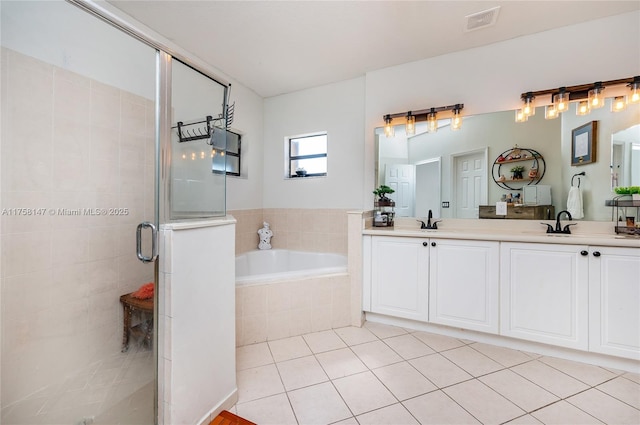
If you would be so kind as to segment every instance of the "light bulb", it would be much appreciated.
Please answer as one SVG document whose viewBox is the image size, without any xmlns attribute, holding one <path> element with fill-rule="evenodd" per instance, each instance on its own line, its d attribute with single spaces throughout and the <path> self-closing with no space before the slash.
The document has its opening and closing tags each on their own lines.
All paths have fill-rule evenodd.
<svg viewBox="0 0 640 425">
<path fill-rule="evenodd" d="M 627 103 L 626 96 L 617 96 L 612 100 L 611 107 L 611 112 L 617 112 L 622 111 L 626 109 Z"/>
<path fill-rule="evenodd" d="M 559 115 L 556 106 L 552 104 L 553 105 L 547 105 L 545 108 L 545 119 L 553 119 L 558 118 Z"/>
<path fill-rule="evenodd" d="M 528 116 L 524 114 L 524 113 L 523 109 L 518 109 L 516 110 L 515 111 L 515 122 L 519 123 L 522 122 L 526 122 L 528 118 Z"/>
<path fill-rule="evenodd" d="M 407 136 L 410 136 L 415 135 L 415 116 L 412 115 L 411 111 L 409 111 L 406 118 L 407 119 L 406 124 L 406 132 Z"/>
<path fill-rule="evenodd" d="M 640 103 L 640 81 L 635 81 L 634 77 L 634 82 L 629 84 L 630 89 L 631 93 L 627 98 L 627 103 L 630 104 L 635 104 Z M 640 80 L 640 78 L 636 77 L 637 78 Z"/>
<path fill-rule="evenodd" d="M 392 119 L 388 114 L 385 118 L 384 135 L 388 138 L 394 137 L 395 133 L 394 128 L 391 123 Z"/>
<path fill-rule="evenodd" d="M 454 131 L 458 130 L 461 128 L 462 124 L 462 119 L 461 115 L 460 110 L 459 108 L 455 108 L 454 110 L 453 108 L 453 116 L 451 120 L 451 122 L 450 129 Z"/>
<path fill-rule="evenodd" d="M 561 113 L 567 111 L 569 108 L 569 93 L 564 90 L 564 88 L 561 88 L 559 93 L 555 96 L 554 101 L 555 109 L 557 113 Z"/>
<path fill-rule="evenodd" d="M 590 109 L 595 109 L 600 108 L 604 106 L 604 98 L 602 93 L 604 89 L 600 83 L 596 83 L 593 89 L 589 90 L 588 95 L 588 101 Z"/>
<path fill-rule="evenodd" d="M 590 113 L 589 102 L 586 100 L 581 100 L 583 101 L 579 101 L 576 105 L 576 115 L 581 116 L 586 115 Z"/>
<path fill-rule="evenodd" d="M 437 131 L 438 127 L 437 116 L 436 118 L 436 113 L 432 107 L 432 112 L 430 112 L 427 116 L 427 132 L 432 133 L 438 132 Z"/>
<path fill-rule="evenodd" d="M 523 105 L 522 110 L 523 112 L 527 117 L 535 115 L 535 98 L 531 92 L 528 92 L 524 98 L 523 99 L 524 104 Z"/>
</svg>

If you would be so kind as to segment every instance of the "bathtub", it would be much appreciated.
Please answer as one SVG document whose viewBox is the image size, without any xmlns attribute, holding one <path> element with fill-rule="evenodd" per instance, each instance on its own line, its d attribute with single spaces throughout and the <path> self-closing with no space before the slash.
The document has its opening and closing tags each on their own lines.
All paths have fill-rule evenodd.
<svg viewBox="0 0 640 425">
<path fill-rule="evenodd" d="M 280 249 L 249 251 L 236 257 L 236 344 L 240 346 L 347 326 L 350 322 L 350 276 L 347 270 L 347 257 L 339 254 L 292 251 Z"/>
<path fill-rule="evenodd" d="M 262 282 L 296 279 L 319 275 L 323 275 L 347 272 L 347 257 L 339 254 L 293 251 L 282 249 L 272 249 L 270 250 L 258 250 L 247 252 L 236 257 L 236 284 L 241 285 Z"/>
</svg>

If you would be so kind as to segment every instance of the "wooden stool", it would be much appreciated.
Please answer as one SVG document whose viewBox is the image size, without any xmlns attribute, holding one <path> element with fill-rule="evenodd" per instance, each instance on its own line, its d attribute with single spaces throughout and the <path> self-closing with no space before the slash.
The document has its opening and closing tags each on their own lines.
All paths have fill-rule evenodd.
<svg viewBox="0 0 640 425">
<path fill-rule="evenodd" d="M 123 333 L 122 352 L 126 352 L 129 347 L 129 339 L 131 334 L 138 336 L 142 336 L 147 344 L 151 346 L 153 335 L 153 313 L 154 305 L 153 298 L 143 299 L 132 297 L 130 292 L 130 294 L 120 296 L 120 301 L 123 306 Z M 142 313 L 151 313 L 152 318 L 148 321 L 148 325 L 145 330 L 145 320 L 132 328 L 131 323 L 132 316 L 134 311 Z"/>
</svg>

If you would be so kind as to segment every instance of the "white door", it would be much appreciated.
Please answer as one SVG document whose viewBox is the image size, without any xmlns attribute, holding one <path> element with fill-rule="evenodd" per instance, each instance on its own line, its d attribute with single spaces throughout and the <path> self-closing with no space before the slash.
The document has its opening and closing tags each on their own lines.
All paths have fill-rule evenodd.
<svg viewBox="0 0 640 425">
<path fill-rule="evenodd" d="M 498 322 L 499 252 L 499 242 L 488 241 L 436 240 L 432 239 L 430 249 L 429 321 L 461 328 L 498 334 Z"/>
<path fill-rule="evenodd" d="M 414 216 L 414 166 L 406 164 L 387 164 L 385 170 L 385 184 L 396 192 L 388 196 L 396 202 L 395 212 L 398 217 L 410 217 Z"/>
<path fill-rule="evenodd" d="M 583 350 L 588 349 L 588 305 L 589 301 L 588 286 L 588 264 L 587 247 L 578 245 L 557 245 L 517 243 L 501 243 L 500 262 L 500 334 L 507 336 Z"/>
<path fill-rule="evenodd" d="M 589 350 L 595 352 L 630 358 L 640 360 L 640 302 L 640 250 L 633 248 L 591 247 L 589 261 Z"/>
<path fill-rule="evenodd" d="M 433 218 L 440 218 L 441 192 L 440 194 L 441 182 L 441 160 L 439 157 L 415 164 L 415 217 L 427 217 L 429 209 L 433 211 Z"/>
<path fill-rule="evenodd" d="M 486 149 L 485 151 L 459 155 L 454 157 L 455 203 L 455 218 L 478 218 L 479 214 L 479 205 L 487 203 L 487 188 Z"/>
<path fill-rule="evenodd" d="M 429 250 L 427 240 L 416 238 L 390 237 L 372 237 L 371 268 L 371 311 L 392 316 L 424 321 L 428 321 L 428 286 Z"/>
</svg>

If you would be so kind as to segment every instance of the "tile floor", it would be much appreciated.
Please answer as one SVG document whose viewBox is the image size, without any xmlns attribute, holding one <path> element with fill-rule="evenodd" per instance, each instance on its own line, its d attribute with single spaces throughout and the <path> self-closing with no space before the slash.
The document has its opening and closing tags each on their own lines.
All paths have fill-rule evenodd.
<svg viewBox="0 0 640 425">
<path fill-rule="evenodd" d="M 501 424 L 640 424 L 640 375 L 449 337 L 368 322 L 362 328 L 348 327 L 239 347 L 237 353 L 238 402 L 232 412 L 261 425 L 316 424 L 364 425 L 383 424 Z"/>
</svg>

